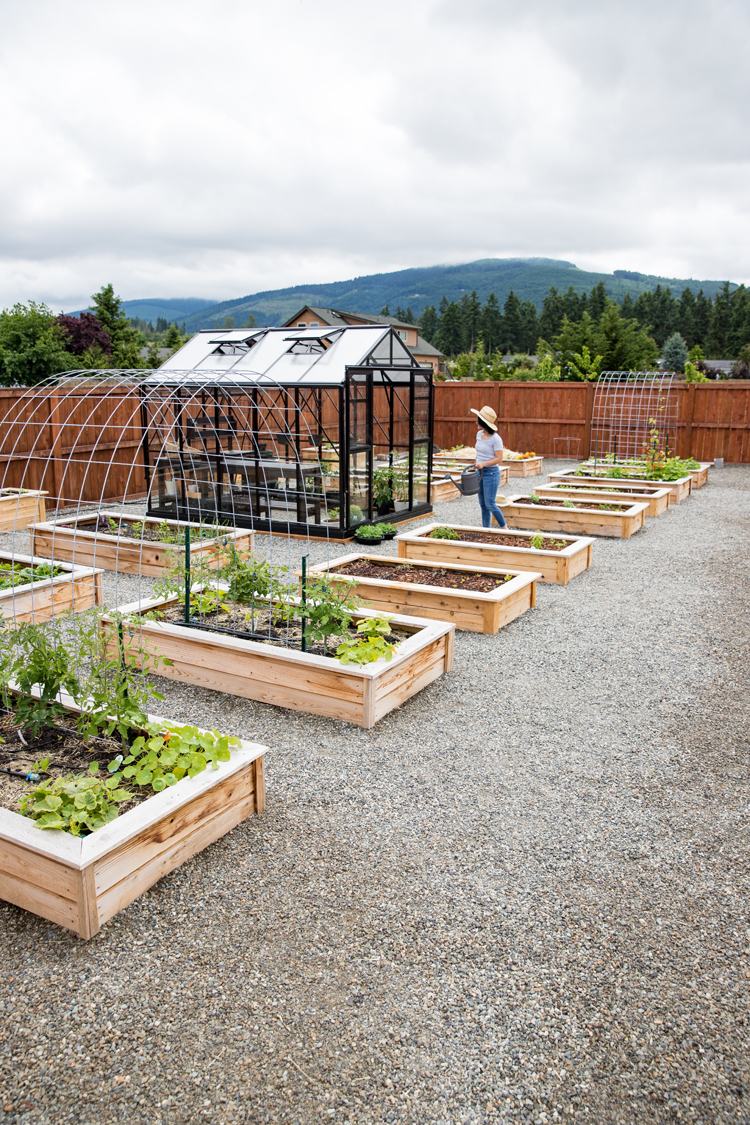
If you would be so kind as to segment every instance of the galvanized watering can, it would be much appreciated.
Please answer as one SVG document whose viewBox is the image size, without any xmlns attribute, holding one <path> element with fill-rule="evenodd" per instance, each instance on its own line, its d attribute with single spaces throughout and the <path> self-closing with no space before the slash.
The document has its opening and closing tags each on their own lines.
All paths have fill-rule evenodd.
<svg viewBox="0 0 750 1125">
<path fill-rule="evenodd" d="M 445 479 L 451 480 L 455 486 L 459 489 L 460 493 L 465 496 L 475 495 L 479 493 L 481 476 L 480 471 L 474 468 L 467 468 L 461 474 L 460 481 L 455 480 L 450 473 L 445 473 Z"/>
</svg>

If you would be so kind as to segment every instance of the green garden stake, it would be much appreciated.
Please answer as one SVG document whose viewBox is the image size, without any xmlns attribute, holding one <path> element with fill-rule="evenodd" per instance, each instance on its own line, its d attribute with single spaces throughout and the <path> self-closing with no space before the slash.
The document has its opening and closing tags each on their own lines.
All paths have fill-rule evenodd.
<svg viewBox="0 0 750 1125">
<path fill-rule="evenodd" d="M 307 556 L 302 556 L 301 598 L 301 603 L 304 608 L 306 604 L 307 560 Z M 301 636 L 301 651 L 306 653 L 306 642 L 305 633 L 306 619 L 302 615 L 301 620 L 302 635 Z"/>
<path fill-rule="evenodd" d="M 190 528 L 188 524 L 185 528 L 185 588 L 184 619 L 185 623 L 189 625 L 190 619 L 191 570 L 190 545 Z"/>
</svg>

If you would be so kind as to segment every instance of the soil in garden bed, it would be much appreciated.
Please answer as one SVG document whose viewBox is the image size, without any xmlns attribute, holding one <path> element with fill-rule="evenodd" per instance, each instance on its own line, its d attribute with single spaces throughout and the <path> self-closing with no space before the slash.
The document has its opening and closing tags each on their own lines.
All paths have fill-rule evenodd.
<svg viewBox="0 0 750 1125">
<path fill-rule="evenodd" d="M 485 543 L 516 548 L 529 549 L 524 542 L 524 537 L 468 531 L 457 529 L 451 529 L 456 531 L 459 539 L 453 540 L 439 539 L 440 542 L 468 542 Z M 548 551 L 561 551 L 571 545 L 569 541 L 550 538 L 544 538 L 540 549 Z M 429 534 L 425 539 L 433 539 Z"/>
<path fill-rule="evenodd" d="M 574 505 L 575 509 L 603 510 L 607 510 L 623 512 L 628 510 L 632 506 L 628 503 L 616 503 L 602 502 L 601 504 L 593 502 L 584 502 L 576 501 Z M 521 499 L 513 501 L 514 505 L 533 507 L 560 507 L 564 506 L 562 499 L 545 498 L 541 498 L 534 502 L 529 500 Z"/>
<path fill-rule="evenodd" d="M 196 632 L 205 631 L 234 636 L 240 639 L 257 641 L 277 647 L 301 650 L 302 631 L 300 618 L 293 618 L 287 623 L 277 612 L 272 615 L 267 606 L 256 606 L 254 612 L 250 605 L 227 602 L 228 609 L 220 609 L 215 613 L 191 615 L 190 626 L 185 626 L 187 632 L 192 627 Z M 346 633 L 331 635 L 327 639 L 325 648 L 320 642 L 307 642 L 306 653 L 335 659 L 337 647 L 345 640 L 359 639 L 355 623 Z M 155 612 L 158 620 L 175 624 L 184 624 L 184 605 L 173 605 Z M 393 625 L 392 632 L 384 638 L 391 644 L 402 642 L 412 635 L 412 631 Z"/>
<path fill-rule="evenodd" d="M 88 532 L 99 532 L 137 541 L 176 543 L 179 535 L 180 544 L 184 541 L 184 528 L 176 529 L 169 526 L 165 522 L 161 524 L 153 524 L 138 520 L 117 520 L 102 516 L 76 521 L 76 528 Z M 194 543 L 197 539 L 216 538 L 221 530 L 213 526 L 204 529 L 191 528 L 191 539 Z"/>
<path fill-rule="evenodd" d="M 502 583 L 498 578 L 479 573 L 465 574 L 445 569 L 421 568 L 411 563 L 395 564 L 381 564 L 363 560 L 358 560 L 336 568 L 336 574 L 375 578 L 384 580 L 403 582 L 447 588 L 483 592 L 489 592 L 498 588 Z M 504 581 L 510 580 L 514 575 L 506 575 Z"/>
<path fill-rule="evenodd" d="M 41 759 L 49 758 L 49 766 L 41 776 L 43 782 L 60 777 L 87 775 L 92 761 L 100 764 L 99 777 L 105 777 L 107 764 L 124 751 L 119 741 L 81 736 L 72 726 L 46 725 L 34 739 L 26 729 L 20 728 L 13 713 L 0 710 L 0 783 L 0 807 L 20 813 L 20 799 L 40 783 L 26 780 L 3 771 L 10 769 L 27 775 Z M 153 795 L 150 787 L 134 790 L 132 800 L 118 804 L 119 816 Z M 19 730 L 26 743 L 19 736 Z"/>
<path fill-rule="evenodd" d="M 566 482 L 563 487 L 567 490 L 598 491 L 617 490 L 618 484 L 616 480 L 612 480 L 612 484 L 569 484 Z M 626 486 L 619 486 L 622 490 L 635 495 L 653 496 L 657 488 L 642 488 Z"/>
</svg>

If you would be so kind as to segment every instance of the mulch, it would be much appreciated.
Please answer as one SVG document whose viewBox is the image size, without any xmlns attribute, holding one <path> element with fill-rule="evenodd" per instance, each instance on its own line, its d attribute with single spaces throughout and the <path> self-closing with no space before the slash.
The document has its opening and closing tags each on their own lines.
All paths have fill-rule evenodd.
<svg viewBox="0 0 750 1125">
<path fill-rule="evenodd" d="M 440 540 L 446 542 L 468 542 L 485 543 L 516 548 L 530 549 L 528 537 L 498 534 L 466 531 L 456 528 L 459 540 Z M 570 546 L 570 542 L 566 540 L 555 539 L 550 537 L 543 540 L 541 549 L 549 551 L 561 551 Z"/>
<path fill-rule="evenodd" d="M 575 509 L 604 510 L 613 510 L 623 512 L 627 510 L 631 505 L 629 503 L 603 502 L 601 504 L 593 502 L 583 502 L 575 500 Z M 534 502 L 523 499 L 513 501 L 513 505 L 532 507 L 559 507 L 563 506 L 562 500 L 547 498 L 541 498 Z"/>
</svg>

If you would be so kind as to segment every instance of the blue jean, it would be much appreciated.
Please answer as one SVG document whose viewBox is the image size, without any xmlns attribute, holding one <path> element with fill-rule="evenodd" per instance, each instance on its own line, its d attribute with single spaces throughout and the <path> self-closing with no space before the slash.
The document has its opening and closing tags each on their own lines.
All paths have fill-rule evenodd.
<svg viewBox="0 0 750 1125">
<path fill-rule="evenodd" d="M 480 469 L 480 488 L 478 496 L 482 515 L 482 527 L 490 528 L 493 514 L 501 528 L 507 525 L 502 512 L 496 502 L 496 495 L 498 490 L 500 478 L 500 471 L 498 466 Z"/>
</svg>

